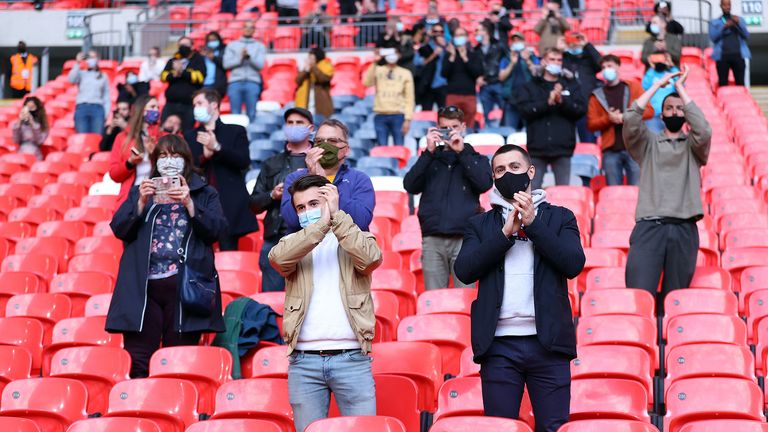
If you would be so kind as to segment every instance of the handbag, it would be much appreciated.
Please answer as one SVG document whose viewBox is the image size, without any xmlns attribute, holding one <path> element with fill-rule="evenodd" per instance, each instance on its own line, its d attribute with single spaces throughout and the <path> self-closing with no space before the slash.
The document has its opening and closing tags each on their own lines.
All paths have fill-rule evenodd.
<svg viewBox="0 0 768 432">
<path fill-rule="evenodd" d="M 211 314 L 215 305 L 218 285 L 218 276 L 214 270 L 213 278 L 196 271 L 186 263 L 187 254 L 191 235 L 191 228 L 185 243 L 185 247 L 181 255 L 180 253 L 181 275 L 180 299 L 183 308 L 193 314 L 206 316 Z"/>
</svg>

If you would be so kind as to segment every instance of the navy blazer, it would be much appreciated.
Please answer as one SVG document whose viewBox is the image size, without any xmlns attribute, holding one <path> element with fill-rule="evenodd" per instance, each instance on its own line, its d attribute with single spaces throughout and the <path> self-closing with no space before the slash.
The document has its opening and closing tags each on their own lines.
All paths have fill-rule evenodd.
<svg viewBox="0 0 768 432">
<path fill-rule="evenodd" d="M 585 265 L 585 257 L 580 241 L 580 235 L 574 214 L 570 210 L 544 202 L 538 206 L 538 212 L 532 224 L 524 228 L 525 235 L 533 242 L 535 254 L 534 265 L 534 304 L 537 335 L 540 342 L 547 350 L 562 353 L 572 358 L 576 357 L 576 341 L 575 330 L 568 293 L 567 279 L 577 277 Z M 469 219 L 462 246 L 454 267 L 457 276 L 464 284 L 479 281 L 478 296 L 471 306 L 471 331 L 474 362 L 481 363 L 493 340 L 500 313 L 504 290 L 504 266 L 505 254 L 514 244 L 515 240 L 502 234 L 503 220 L 501 208 L 495 207 L 489 211 Z"/>
</svg>

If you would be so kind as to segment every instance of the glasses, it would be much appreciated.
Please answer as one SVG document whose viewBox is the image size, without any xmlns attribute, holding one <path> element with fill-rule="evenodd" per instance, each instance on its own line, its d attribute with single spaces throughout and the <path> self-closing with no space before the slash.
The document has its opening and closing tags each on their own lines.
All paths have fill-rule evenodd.
<svg viewBox="0 0 768 432">
<path fill-rule="evenodd" d="M 452 105 L 440 108 L 438 112 L 438 116 L 442 116 L 446 114 L 452 114 L 457 113 L 462 111 L 457 107 Z"/>
<path fill-rule="evenodd" d="M 442 30 L 432 30 L 432 34 L 436 35 L 440 35 L 444 34 L 444 31 Z"/>
<path fill-rule="evenodd" d="M 315 145 L 324 143 L 331 144 L 338 147 L 339 144 L 344 144 L 347 142 L 346 141 L 340 138 L 331 137 L 327 138 L 322 138 L 316 137 L 315 140 Z M 342 148 L 344 147 L 339 147 Z"/>
</svg>

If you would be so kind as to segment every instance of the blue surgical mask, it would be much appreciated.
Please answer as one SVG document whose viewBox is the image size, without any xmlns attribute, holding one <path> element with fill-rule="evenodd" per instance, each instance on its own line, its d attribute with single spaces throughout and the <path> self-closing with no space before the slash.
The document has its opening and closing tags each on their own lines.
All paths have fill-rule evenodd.
<svg viewBox="0 0 768 432">
<path fill-rule="evenodd" d="M 570 48 L 566 51 L 570 54 L 576 56 L 580 55 L 583 53 L 583 49 L 581 48 Z"/>
<path fill-rule="evenodd" d="M 98 59 L 94 58 L 88 58 L 86 61 L 87 65 L 89 69 L 94 69 L 97 67 L 98 63 Z"/>
<path fill-rule="evenodd" d="M 215 50 L 219 48 L 220 44 L 221 43 L 217 40 L 212 40 L 207 42 L 207 47 L 213 50 Z"/>
<path fill-rule="evenodd" d="M 403 23 L 401 22 L 397 22 L 396 25 L 396 31 L 399 32 L 403 32 L 405 29 L 405 27 Z"/>
<path fill-rule="evenodd" d="M 614 82 L 618 77 L 618 72 L 613 68 L 607 68 L 603 69 L 603 76 L 607 82 Z"/>
<path fill-rule="evenodd" d="M 466 45 L 467 41 L 467 37 L 465 36 L 458 36 L 454 38 L 454 45 L 457 46 L 461 46 Z"/>
<path fill-rule="evenodd" d="M 558 76 L 562 73 L 562 68 L 560 65 L 554 64 L 548 64 L 544 67 L 546 71 L 553 75 Z"/>
<path fill-rule="evenodd" d="M 524 42 L 514 42 L 511 47 L 514 51 L 519 52 L 523 51 L 526 47 Z"/>
<path fill-rule="evenodd" d="M 194 119 L 199 122 L 202 123 L 207 123 L 211 118 L 211 114 L 209 113 L 207 108 L 205 107 L 197 106 L 199 107 L 194 107 L 193 111 Z"/>
<path fill-rule="evenodd" d="M 320 208 L 316 208 L 308 210 L 303 213 L 298 213 L 298 217 L 299 221 L 301 227 L 304 228 L 319 221 L 322 217 L 322 213 Z"/>
<path fill-rule="evenodd" d="M 134 74 L 130 74 L 126 76 L 126 83 L 132 85 L 137 83 L 138 81 L 138 77 Z"/>
<path fill-rule="evenodd" d="M 650 27 L 650 32 L 655 35 L 660 33 L 660 27 L 656 24 L 651 24 Z"/>
<path fill-rule="evenodd" d="M 305 141 L 310 134 L 309 126 L 305 125 L 284 125 L 283 130 L 287 142 L 292 143 L 299 143 Z"/>
<path fill-rule="evenodd" d="M 426 18 L 426 23 L 430 25 L 433 25 L 438 23 L 439 21 L 439 19 L 435 18 L 428 18 L 427 20 Z"/>
<path fill-rule="evenodd" d="M 482 43 L 484 38 L 483 39 L 483 35 L 479 34 L 478 33 L 475 37 L 475 38 L 478 43 Z"/>
</svg>

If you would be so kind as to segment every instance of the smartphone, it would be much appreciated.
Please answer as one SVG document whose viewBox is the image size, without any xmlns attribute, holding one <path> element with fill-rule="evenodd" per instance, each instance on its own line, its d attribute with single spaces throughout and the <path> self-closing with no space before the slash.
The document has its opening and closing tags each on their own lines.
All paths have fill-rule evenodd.
<svg viewBox="0 0 768 432">
<path fill-rule="evenodd" d="M 161 204 L 175 203 L 179 201 L 173 199 L 168 196 L 168 190 L 172 188 L 181 187 L 181 181 L 179 176 L 167 176 L 165 177 L 155 177 L 151 179 L 153 181 L 155 188 L 154 203 Z"/>
<path fill-rule="evenodd" d="M 451 133 L 452 135 L 453 130 L 449 128 L 446 128 L 442 129 L 438 129 L 439 134 L 440 133 L 442 141 L 446 143 L 450 142 L 451 138 Z"/>
<path fill-rule="evenodd" d="M 133 147 L 131 147 L 131 151 L 134 155 L 138 156 L 142 154 L 141 153 L 137 148 Z"/>
</svg>

